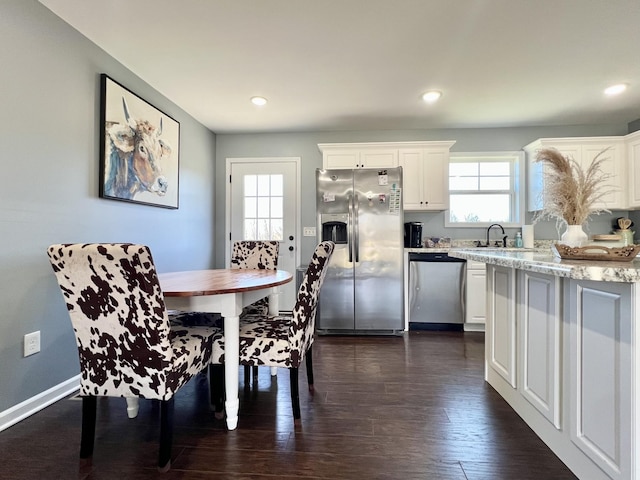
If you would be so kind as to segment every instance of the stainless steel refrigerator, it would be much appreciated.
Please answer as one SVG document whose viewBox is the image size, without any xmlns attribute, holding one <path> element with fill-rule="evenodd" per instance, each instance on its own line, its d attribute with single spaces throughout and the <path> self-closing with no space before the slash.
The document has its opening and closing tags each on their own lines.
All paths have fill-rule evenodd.
<svg viewBox="0 0 640 480">
<path fill-rule="evenodd" d="M 393 334 L 404 330 L 403 273 L 403 250 L 402 167 L 382 169 L 329 170 L 318 169 L 316 175 L 317 232 L 319 241 L 332 240 L 336 245 L 321 291 L 316 328 L 318 333 L 355 334 Z"/>
</svg>

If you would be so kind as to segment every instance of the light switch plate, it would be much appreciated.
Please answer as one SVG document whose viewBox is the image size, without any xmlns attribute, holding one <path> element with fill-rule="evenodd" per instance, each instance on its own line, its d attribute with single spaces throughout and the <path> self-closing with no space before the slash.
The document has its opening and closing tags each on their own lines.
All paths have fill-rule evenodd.
<svg viewBox="0 0 640 480">
<path fill-rule="evenodd" d="M 303 236 L 307 236 L 305 237 L 312 236 L 312 237 L 316 236 L 316 227 L 304 227 L 303 230 Z"/>
</svg>

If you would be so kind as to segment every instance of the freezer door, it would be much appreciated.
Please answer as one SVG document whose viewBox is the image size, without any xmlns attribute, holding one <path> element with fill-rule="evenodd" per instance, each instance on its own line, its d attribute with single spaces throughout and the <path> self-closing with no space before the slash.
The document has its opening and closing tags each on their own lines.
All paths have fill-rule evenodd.
<svg viewBox="0 0 640 480">
<path fill-rule="evenodd" d="M 377 330 L 398 331 L 404 329 L 403 276 L 403 215 L 401 203 L 402 168 L 393 168 L 384 170 L 372 169 L 354 170 L 354 240 L 355 290 L 355 329 L 363 331 Z"/>
<path fill-rule="evenodd" d="M 317 170 L 316 177 L 316 203 L 318 218 L 317 225 L 318 241 L 322 241 L 323 233 L 339 234 L 334 227 L 342 223 L 346 223 L 346 242 L 337 243 L 330 261 L 321 291 L 319 300 L 320 306 L 316 320 L 316 330 L 354 330 L 354 275 L 351 246 L 352 226 L 352 205 L 350 201 L 353 195 L 353 176 L 351 170 Z M 331 224 L 331 228 L 323 228 L 323 224 Z"/>
</svg>

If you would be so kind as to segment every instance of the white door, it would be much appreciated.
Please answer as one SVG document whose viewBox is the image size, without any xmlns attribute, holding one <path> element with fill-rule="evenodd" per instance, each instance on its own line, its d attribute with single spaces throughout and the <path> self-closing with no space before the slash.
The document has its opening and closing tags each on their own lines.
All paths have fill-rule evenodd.
<svg viewBox="0 0 640 480">
<path fill-rule="evenodd" d="M 227 191 L 227 227 L 226 264 L 229 266 L 233 242 L 241 240 L 276 240 L 280 242 L 278 264 L 278 268 L 295 274 L 296 268 L 300 262 L 298 233 L 300 196 L 299 181 L 300 157 L 285 158 L 228 158 L 226 166 L 229 181 Z M 279 309 L 287 311 L 292 310 L 295 303 L 296 287 L 295 280 L 280 287 Z"/>
</svg>

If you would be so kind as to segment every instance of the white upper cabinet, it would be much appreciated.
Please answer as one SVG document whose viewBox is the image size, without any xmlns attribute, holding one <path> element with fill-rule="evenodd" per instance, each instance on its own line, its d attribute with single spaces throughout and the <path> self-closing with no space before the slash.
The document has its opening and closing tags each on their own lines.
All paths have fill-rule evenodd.
<svg viewBox="0 0 640 480">
<path fill-rule="evenodd" d="M 606 160 L 602 164 L 603 171 L 610 177 L 607 183 L 611 190 L 595 207 L 599 209 L 627 209 L 627 203 L 626 168 L 627 161 L 626 156 L 625 137 L 610 137 L 543 138 L 541 138 L 524 147 L 527 158 L 527 183 L 528 187 L 527 204 L 529 211 L 537 211 L 542 209 L 544 200 L 542 194 L 544 187 L 544 170 L 546 166 L 534 160 L 539 149 L 554 147 L 564 155 L 573 157 L 585 170 L 602 150 L 609 149 L 603 155 Z"/>
<path fill-rule="evenodd" d="M 355 143 L 351 144 L 319 144 L 318 146 L 323 155 L 323 169 L 348 169 L 371 168 L 389 168 L 398 166 L 398 148 L 384 144 L 377 145 L 373 143 L 364 144 L 360 143 Z"/>
<path fill-rule="evenodd" d="M 450 147 L 456 142 L 450 141 L 425 141 L 423 142 L 394 142 L 319 144 L 318 146 L 323 155 L 323 169 L 389 168 L 403 166 L 403 208 L 409 211 L 447 210 L 448 206 L 448 168 Z"/>
<path fill-rule="evenodd" d="M 406 211 L 439 211 L 446 210 L 449 204 L 448 183 L 449 151 L 454 142 L 428 142 L 431 144 L 416 148 L 407 147 L 399 149 L 399 165 L 403 167 L 403 188 L 404 192 L 403 199 L 403 206 Z"/>
<path fill-rule="evenodd" d="M 628 179 L 629 177 L 628 185 L 629 189 L 628 196 L 628 206 L 632 209 L 640 209 L 640 131 L 627 135 L 625 138 L 629 172 Z"/>
</svg>

